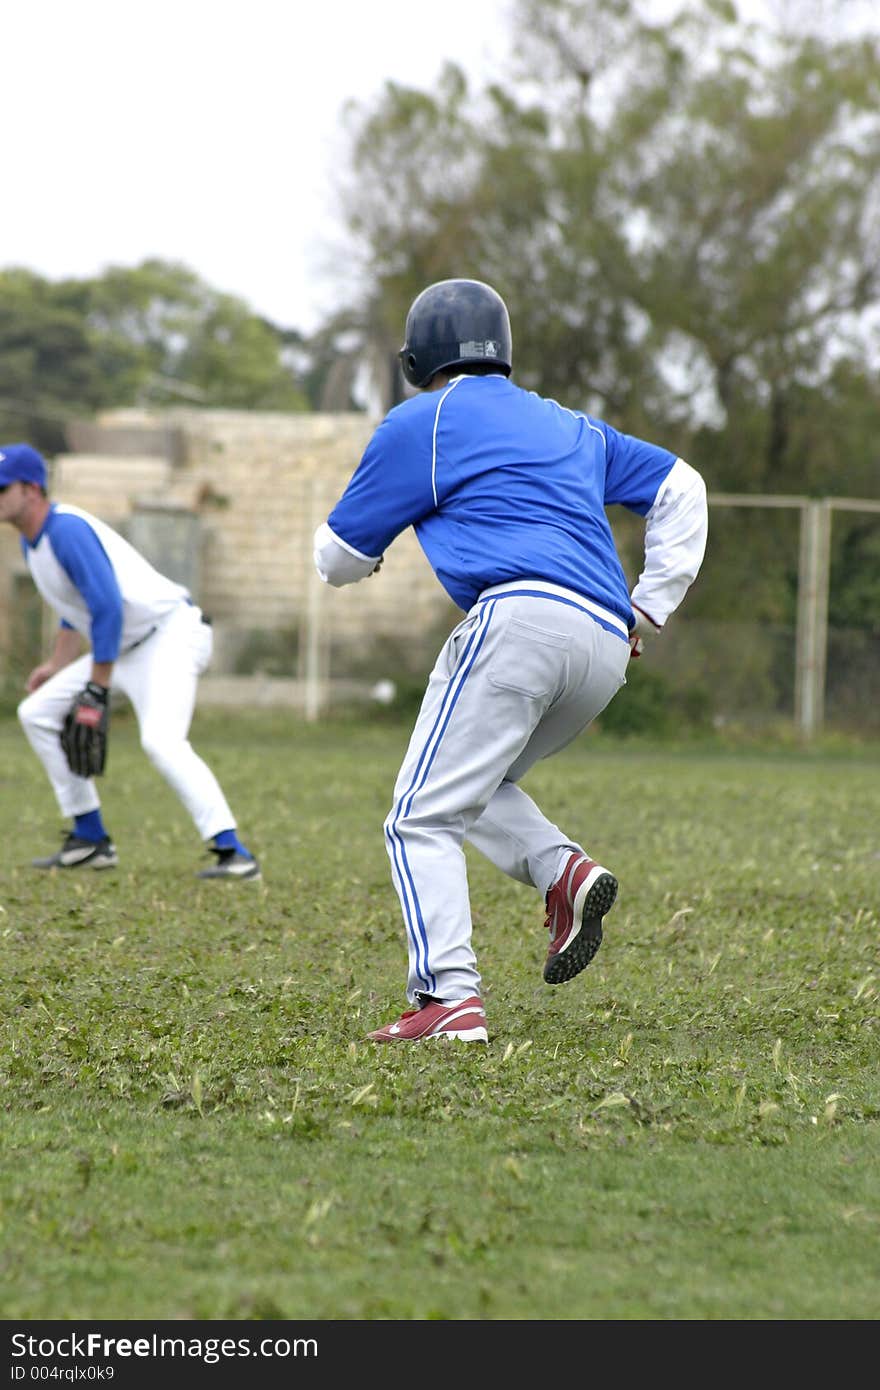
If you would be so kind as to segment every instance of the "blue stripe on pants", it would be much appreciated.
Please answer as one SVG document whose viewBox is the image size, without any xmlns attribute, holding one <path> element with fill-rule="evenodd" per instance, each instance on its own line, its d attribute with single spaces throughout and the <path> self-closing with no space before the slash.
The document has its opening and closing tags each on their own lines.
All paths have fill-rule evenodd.
<svg viewBox="0 0 880 1390">
<path fill-rule="evenodd" d="M 436 981 L 429 968 L 427 934 L 412 874 L 398 826 L 401 816 L 409 813 L 415 796 L 424 785 L 461 692 L 487 634 L 495 603 L 491 601 L 482 608 L 477 625 L 471 634 L 455 672 L 444 693 L 437 716 L 426 740 L 409 786 L 398 801 L 397 809 L 386 831 L 392 850 L 392 859 L 403 889 L 401 896 L 407 931 L 415 948 L 416 972 L 429 994 L 436 990 Z"/>
</svg>

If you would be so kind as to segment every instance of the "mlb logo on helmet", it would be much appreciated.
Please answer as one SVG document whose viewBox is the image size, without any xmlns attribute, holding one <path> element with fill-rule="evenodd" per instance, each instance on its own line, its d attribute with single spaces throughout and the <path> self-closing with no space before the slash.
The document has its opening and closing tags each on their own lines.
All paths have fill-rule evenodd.
<svg viewBox="0 0 880 1390">
<path fill-rule="evenodd" d="M 463 358 L 477 358 L 481 357 L 494 358 L 498 356 L 499 350 L 499 345 L 497 341 L 489 339 L 484 341 L 469 341 L 459 343 L 459 352 Z"/>
</svg>

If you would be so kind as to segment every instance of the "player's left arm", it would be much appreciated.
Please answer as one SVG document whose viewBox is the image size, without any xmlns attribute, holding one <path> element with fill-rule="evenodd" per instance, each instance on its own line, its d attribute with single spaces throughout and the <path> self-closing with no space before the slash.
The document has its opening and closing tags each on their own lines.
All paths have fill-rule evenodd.
<svg viewBox="0 0 880 1390">
<path fill-rule="evenodd" d="M 677 609 L 699 571 L 705 552 L 708 533 L 708 510 L 705 483 L 697 470 L 679 457 L 648 442 L 618 432 L 605 425 L 607 460 L 605 502 L 621 504 L 645 517 L 645 564 L 630 596 L 635 620 L 630 636 L 634 655 L 640 655 L 643 639 L 659 633 L 669 616 Z"/>
<path fill-rule="evenodd" d="M 656 630 L 662 628 L 669 616 L 677 609 L 698 573 L 704 558 L 708 534 L 708 508 L 705 484 L 699 472 L 678 457 L 660 486 L 646 516 L 644 566 L 631 594 L 631 601 L 640 631 L 640 615 Z"/>
</svg>

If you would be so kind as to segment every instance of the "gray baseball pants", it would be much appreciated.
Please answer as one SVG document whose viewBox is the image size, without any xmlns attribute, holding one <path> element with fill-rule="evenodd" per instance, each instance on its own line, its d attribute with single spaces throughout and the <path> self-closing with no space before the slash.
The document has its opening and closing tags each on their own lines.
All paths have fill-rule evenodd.
<svg viewBox="0 0 880 1390">
<path fill-rule="evenodd" d="M 569 853 L 585 851 L 548 820 L 517 782 L 535 762 L 564 748 L 598 715 L 624 683 L 630 654 L 627 630 L 618 618 L 571 591 L 543 582 L 519 581 L 488 589 L 447 640 L 436 661 L 395 787 L 393 805 L 385 823 L 386 844 L 405 923 L 409 961 L 407 996 L 412 1003 L 424 994 L 448 1003 L 480 992 L 480 979 L 471 942 L 472 928 L 463 841 L 467 840 L 508 875 L 545 893 L 562 871 Z"/>
</svg>

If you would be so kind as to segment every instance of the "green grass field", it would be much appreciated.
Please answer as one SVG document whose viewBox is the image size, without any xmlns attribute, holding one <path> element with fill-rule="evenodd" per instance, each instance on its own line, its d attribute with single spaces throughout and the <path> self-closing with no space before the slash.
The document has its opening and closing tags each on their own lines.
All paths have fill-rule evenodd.
<svg viewBox="0 0 880 1390">
<path fill-rule="evenodd" d="M 197 716 L 192 739 L 216 769 L 265 872 L 262 885 L 203 884 L 193 874 L 208 861 L 180 806 L 140 753 L 130 718 L 116 719 L 104 792 L 106 819 L 122 856 L 115 874 L 43 874 L 27 867 L 31 855 L 50 850 L 63 828 L 42 773 L 11 716 L 0 723 L 2 1084 L 0 1316 L 6 1319 L 876 1319 L 880 1313 L 880 932 L 880 749 L 650 747 L 591 734 L 532 773 L 525 784 L 550 815 L 619 875 L 621 887 L 598 958 L 578 979 L 554 989 L 543 984 L 543 903 L 469 852 L 475 938 L 489 1018 L 490 1047 L 439 1044 L 377 1049 L 363 1035 L 404 1007 L 404 937 L 381 831 L 409 727 L 383 716 L 306 725 L 280 716 Z"/>
</svg>

